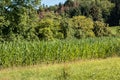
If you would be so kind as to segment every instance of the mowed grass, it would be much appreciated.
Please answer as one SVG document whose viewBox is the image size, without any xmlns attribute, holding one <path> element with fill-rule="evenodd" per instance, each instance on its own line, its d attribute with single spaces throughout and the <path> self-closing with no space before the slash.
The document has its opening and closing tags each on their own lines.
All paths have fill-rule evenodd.
<svg viewBox="0 0 120 80">
<path fill-rule="evenodd" d="M 57 64 L 41 65 L 43 64 L 39 65 L 32 66 L 26 67 L 22 67 L 14 68 L 4 69 L 0 71 L 0 80 L 120 80 L 120 58 L 118 57 L 113 57 L 115 58 L 100 59 L 88 60 L 84 60 L 66 63 Z"/>
</svg>

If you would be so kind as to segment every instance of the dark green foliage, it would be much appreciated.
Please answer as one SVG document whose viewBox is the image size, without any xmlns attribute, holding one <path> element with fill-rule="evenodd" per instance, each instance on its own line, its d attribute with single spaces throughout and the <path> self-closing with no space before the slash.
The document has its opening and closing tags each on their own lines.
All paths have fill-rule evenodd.
<svg viewBox="0 0 120 80">
<path fill-rule="evenodd" d="M 5 38 L 9 38 L 10 32 L 10 28 L 8 27 L 9 23 L 9 21 L 5 21 L 5 16 L 0 16 L 0 41 L 4 41 Z"/>
<path fill-rule="evenodd" d="M 102 23 L 104 22 L 97 21 L 95 22 L 94 23 L 94 29 L 93 30 L 96 36 L 100 37 L 101 36 L 110 36 L 111 34 L 110 30 L 107 28 L 109 27 L 108 24 Z"/>
<path fill-rule="evenodd" d="M 40 21 L 38 26 L 36 28 L 36 33 L 39 38 L 39 39 L 43 39 L 48 40 L 53 39 L 53 34 L 52 29 L 53 25 L 54 27 L 53 20 L 49 19 L 44 19 Z"/>
<path fill-rule="evenodd" d="M 40 7 L 37 12 L 36 6 L 38 6 L 39 8 L 39 1 L 41 0 L 21 0 L 23 1 L 17 0 L 6 0 L 4 1 L 0 1 L 0 41 L 13 41 L 19 39 L 24 39 L 29 41 L 32 40 L 46 40 L 63 39 L 72 38 L 74 37 L 79 39 L 84 38 L 98 36 L 106 35 L 106 37 L 109 33 L 110 32 L 106 29 L 108 28 L 100 28 L 95 26 L 97 25 L 93 25 L 94 21 L 100 21 L 107 22 L 113 24 L 117 24 L 118 25 L 120 21 L 119 20 L 119 1 L 115 0 L 110 0 L 113 2 L 112 4 L 109 0 L 66 0 L 66 2 L 64 4 L 60 3 L 59 5 L 47 7 L 41 6 Z M 115 17 L 115 19 L 113 19 L 113 23 L 111 23 L 111 21 L 113 17 Z M 88 17 L 81 17 L 82 15 L 86 16 Z M 109 15 L 111 15 L 115 15 L 112 17 Z M 113 3 L 115 3 L 115 8 L 114 5 L 114 4 Z M 113 9 L 112 11 L 113 8 L 114 6 L 114 11 Z M 99 25 L 98 23 L 97 26 Z M 94 29 L 94 33 L 93 31 Z"/>
<path fill-rule="evenodd" d="M 108 22 L 111 26 L 120 26 L 120 0 L 109 0 L 114 3 L 115 3 L 115 6 L 111 12 L 111 16 L 109 17 Z"/>
<path fill-rule="evenodd" d="M 65 13 L 69 15 L 69 17 L 78 16 L 79 15 L 83 15 L 88 17 L 92 17 L 94 21 L 99 20 L 103 20 L 104 18 L 105 23 L 107 21 L 109 17 L 113 7 L 114 7 L 114 3 L 113 5 L 110 1 L 106 0 L 88 0 L 90 1 L 86 0 L 78 0 L 80 1 L 74 0 L 74 3 L 73 1 L 71 7 L 70 5 L 68 9 L 68 6 L 66 10 L 65 8 Z M 65 6 L 68 1 L 70 4 L 70 1 L 69 0 L 65 2 Z M 66 6 L 65 7 L 66 9 Z"/>
<path fill-rule="evenodd" d="M 101 10 L 97 5 L 93 4 L 90 9 L 90 13 L 89 11 L 90 16 L 92 16 L 92 19 L 95 21 L 102 21 L 102 11 Z"/>
<path fill-rule="evenodd" d="M 40 40 L 52 40 L 57 38 L 58 39 L 63 39 L 64 37 L 63 33 L 64 35 L 63 31 L 62 27 L 63 27 L 61 24 L 61 20 L 62 22 L 61 17 L 62 16 L 57 16 L 53 13 L 50 13 L 46 14 L 46 15 L 43 19 L 39 21 L 39 23 L 37 27 L 35 27 L 36 33 Z"/>
<path fill-rule="evenodd" d="M 39 18 L 37 12 L 34 7 L 35 7 L 40 0 L 21 0 L 23 1 L 15 0 L 6 0 L 4 1 L 0 1 L 1 6 L 0 9 L 0 21 L 1 21 L 0 23 L 2 23 L 0 26 L 0 38 L 1 36 L 3 41 L 4 41 L 8 40 L 6 41 L 9 41 L 20 38 L 23 39 L 32 40 L 33 38 L 36 39 L 36 37 L 34 27 L 37 26 L 38 18 Z"/>
<path fill-rule="evenodd" d="M 66 3 L 65 1 L 64 6 L 73 7 L 74 5 L 74 1 L 72 0 L 66 0 Z"/>
<path fill-rule="evenodd" d="M 61 30 L 62 34 L 63 33 L 64 38 L 65 40 L 68 36 L 68 29 L 69 25 L 68 24 L 67 19 L 62 19 L 61 24 L 60 22 Z"/>
</svg>

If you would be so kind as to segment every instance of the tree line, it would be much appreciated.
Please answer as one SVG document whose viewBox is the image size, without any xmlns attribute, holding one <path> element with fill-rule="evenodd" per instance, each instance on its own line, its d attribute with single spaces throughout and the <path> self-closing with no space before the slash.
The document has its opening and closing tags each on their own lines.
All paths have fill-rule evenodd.
<svg viewBox="0 0 120 80">
<path fill-rule="evenodd" d="M 44 10 L 52 11 L 57 12 L 60 14 L 64 15 L 71 18 L 71 17 L 81 15 L 83 15 L 91 18 L 95 21 L 102 21 L 109 24 L 111 26 L 120 26 L 120 0 L 66 0 L 66 2 L 64 4 L 60 3 L 59 4 L 59 5 L 54 6 L 46 7 L 43 5 Z M 41 11 L 41 8 L 40 9 Z"/>
<path fill-rule="evenodd" d="M 50 40 L 57 39 L 76 38 L 78 39 L 90 37 L 110 36 L 112 35 L 112 34 L 108 28 L 110 26 L 120 26 L 120 1 L 118 0 L 88 0 L 90 1 L 84 0 L 66 0 L 66 2 L 64 4 L 60 3 L 59 4 L 54 6 L 50 6 L 40 5 L 40 0 L 1 0 L 0 3 L 0 41 L 11 41 L 20 39 L 21 41 L 22 39 L 29 40 Z"/>
</svg>

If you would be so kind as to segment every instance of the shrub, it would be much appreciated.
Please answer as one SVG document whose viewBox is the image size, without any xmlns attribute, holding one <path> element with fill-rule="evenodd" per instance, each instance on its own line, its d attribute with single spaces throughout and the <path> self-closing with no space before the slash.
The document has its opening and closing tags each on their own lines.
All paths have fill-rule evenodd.
<svg viewBox="0 0 120 80">
<path fill-rule="evenodd" d="M 93 19 L 88 18 L 84 16 L 76 16 L 72 18 L 73 26 L 73 28 L 78 29 L 88 30 L 92 30 L 93 28 L 93 24 L 94 24 L 92 20 Z"/>
<path fill-rule="evenodd" d="M 64 38 L 64 39 L 68 37 L 68 23 L 67 19 L 62 19 L 60 24 L 61 30 L 62 34 L 63 32 Z"/>
<path fill-rule="evenodd" d="M 84 16 L 76 16 L 71 19 L 72 21 L 72 27 L 74 30 L 74 36 L 79 39 L 80 38 L 90 37 L 94 37 L 94 34 L 92 30 L 94 28 L 93 25 L 93 20 Z M 70 22 L 70 24 L 71 24 L 71 23 Z"/>
<path fill-rule="evenodd" d="M 93 30 L 95 34 L 97 37 L 104 36 L 110 36 L 111 34 L 110 30 L 107 28 L 109 27 L 108 24 L 102 23 L 104 22 L 97 21 L 95 22 L 94 23 L 94 29 Z"/>
<path fill-rule="evenodd" d="M 36 28 L 36 33 L 40 40 L 44 40 L 42 39 L 47 40 L 53 39 L 53 34 L 52 29 L 53 25 L 54 27 L 53 20 L 49 19 L 44 19 L 40 21 L 38 26 Z"/>
<path fill-rule="evenodd" d="M 10 37 L 11 36 L 10 32 L 11 34 L 11 29 L 8 27 L 9 23 L 9 21 L 5 19 L 5 17 L 4 16 L 0 16 L 0 41 L 4 41 L 5 39 Z M 6 36 L 8 37 L 5 37 Z"/>
</svg>

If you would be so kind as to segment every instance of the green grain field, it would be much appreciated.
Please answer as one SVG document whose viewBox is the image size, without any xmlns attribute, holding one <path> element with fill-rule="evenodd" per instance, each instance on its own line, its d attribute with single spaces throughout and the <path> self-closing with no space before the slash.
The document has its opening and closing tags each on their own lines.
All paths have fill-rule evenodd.
<svg viewBox="0 0 120 80">
<path fill-rule="evenodd" d="M 105 58 L 113 56 L 120 56 L 120 38 L 116 37 L 102 37 L 98 38 L 91 38 L 76 40 L 78 39 L 68 40 L 60 40 L 45 42 L 47 41 L 33 41 L 29 42 L 25 41 L 5 42 L 0 44 L 0 67 L 2 68 L 16 66 L 23 66 L 39 64 L 44 63 L 46 64 L 51 63 L 58 63 L 70 61 L 79 60 L 88 59 Z"/>
</svg>

